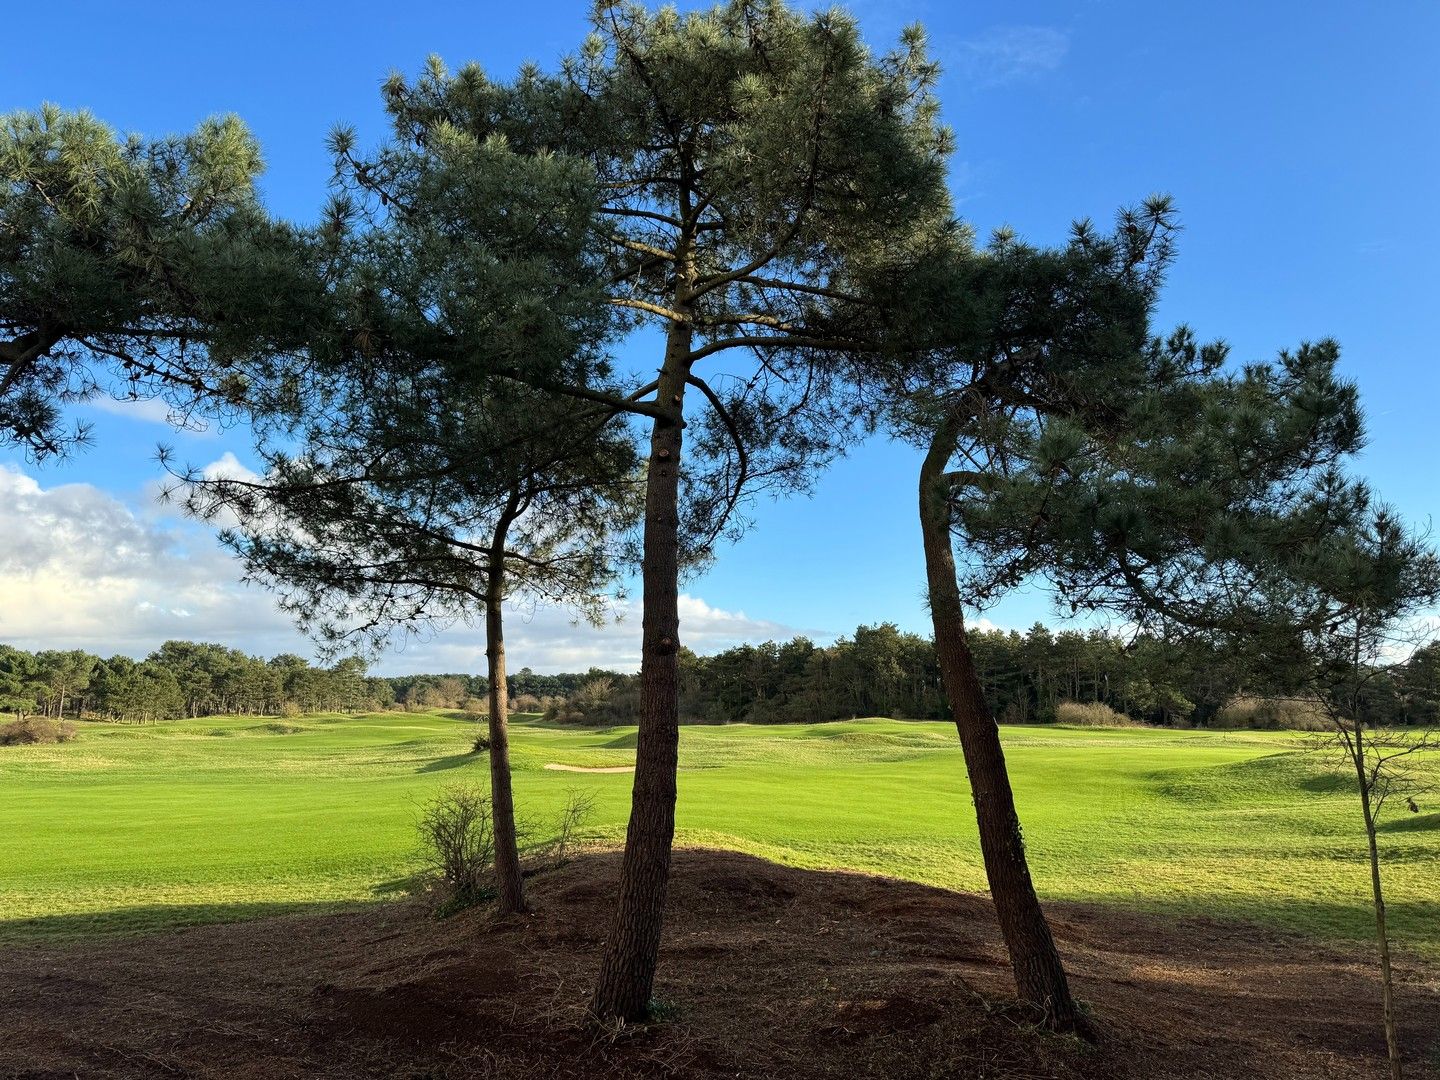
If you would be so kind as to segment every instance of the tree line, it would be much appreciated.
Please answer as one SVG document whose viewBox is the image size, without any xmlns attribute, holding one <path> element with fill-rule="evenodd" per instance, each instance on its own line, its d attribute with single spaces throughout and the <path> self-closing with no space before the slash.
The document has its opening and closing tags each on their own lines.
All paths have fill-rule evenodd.
<svg viewBox="0 0 1440 1080">
<path fill-rule="evenodd" d="M 28 652 L 0 643 L 0 711 L 57 719 L 90 717 L 122 723 L 141 723 L 215 715 L 282 715 L 321 712 L 354 712 L 389 707 L 396 699 L 389 680 L 367 676 L 365 661 L 351 656 L 324 668 L 291 653 L 266 659 L 215 644 L 168 641 L 141 661 L 121 654 L 106 659 L 80 650 Z"/>
<path fill-rule="evenodd" d="M 1202 641 L 1169 641 L 1147 632 L 1125 637 L 1100 630 L 1054 632 L 1038 622 L 1027 631 L 977 630 L 968 635 L 988 707 L 1000 723 L 1053 724 L 1063 703 L 1102 704 L 1119 717 L 1146 724 L 1277 728 L 1326 724 L 1318 703 L 1241 657 Z M 938 720 L 952 719 L 932 639 L 879 622 L 823 647 L 802 636 L 787 641 L 740 645 L 706 657 L 682 650 L 680 693 L 682 719 L 689 723 L 805 723 L 873 716 Z M 1440 647 L 1431 643 L 1400 662 L 1375 671 L 1367 684 L 1368 712 L 1379 724 L 1409 726 L 1432 724 L 1440 711 Z M 593 669 L 587 674 L 548 677 L 574 686 L 560 698 L 525 702 L 545 707 L 547 717 L 564 723 L 632 724 L 642 710 L 638 677 Z"/>
<path fill-rule="evenodd" d="M 142 660 L 52 649 L 31 653 L 0 644 L 0 711 L 58 719 L 66 717 L 141 722 L 205 716 L 377 711 L 393 707 L 486 711 L 489 691 L 486 675 L 465 673 L 368 676 L 365 660 L 351 656 L 326 667 L 289 653 L 266 659 L 216 644 L 170 641 Z M 1293 696 L 1293 687 L 1223 649 L 1201 641 L 1168 641 L 1147 632 L 1125 637 L 1096 629 L 1053 631 L 1038 622 L 1027 631 L 977 630 L 968 635 L 989 709 L 1003 723 L 1053 723 L 1062 703 L 1101 704 L 1120 716 L 1148 724 L 1280 727 L 1315 721 L 1319 705 Z M 861 626 L 827 646 L 804 637 L 737 646 L 706 656 L 680 650 L 680 715 L 685 723 L 807 723 L 872 716 L 936 720 L 952 719 L 932 639 L 885 622 Z M 539 673 L 526 666 L 506 676 L 511 710 L 576 724 L 630 724 L 639 718 L 641 706 L 639 675 L 596 668 L 583 672 Z M 1440 645 L 1432 643 L 1373 673 L 1366 683 L 1367 709 L 1377 723 L 1402 727 L 1433 724 L 1440 712 Z"/>
</svg>

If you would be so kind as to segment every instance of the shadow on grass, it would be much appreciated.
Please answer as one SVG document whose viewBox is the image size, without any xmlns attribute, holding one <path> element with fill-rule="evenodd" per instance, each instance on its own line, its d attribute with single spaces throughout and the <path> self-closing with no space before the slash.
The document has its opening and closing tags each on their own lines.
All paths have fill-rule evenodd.
<svg viewBox="0 0 1440 1080">
<path fill-rule="evenodd" d="M 417 768 L 416 773 L 436 773 L 465 767 L 467 765 L 485 761 L 484 755 L 467 752 L 433 760 Z"/>
<path fill-rule="evenodd" d="M 1308 792 L 1318 794 L 1334 794 L 1354 791 L 1357 782 L 1353 776 L 1348 775 L 1337 768 L 1333 771 L 1318 771 L 1300 780 L 1297 786 Z"/>
<path fill-rule="evenodd" d="M 370 890 L 375 897 L 399 897 L 413 894 L 422 888 L 426 881 L 426 876 L 423 872 L 391 879 L 374 884 Z"/>
<path fill-rule="evenodd" d="M 1367 892 L 1358 892 L 1351 903 L 1280 896 L 1262 901 L 1254 898 L 1198 893 L 1182 897 L 1138 897 L 1135 903 L 1118 903 L 1114 897 L 1045 897 L 1047 905 L 1073 903 L 1092 910 L 1104 910 L 1126 915 L 1153 916 L 1212 927 L 1218 939 L 1232 933 L 1254 940 L 1269 940 L 1294 936 L 1298 947 L 1329 946 L 1349 950 L 1367 950 L 1373 942 L 1375 930 L 1374 915 Z M 1393 942 L 1403 954 L 1432 963 L 1440 959 L 1440 900 L 1414 899 L 1401 895 L 1407 890 L 1392 886 L 1385 904 Z"/>
<path fill-rule="evenodd" d="M 1382 821 L 1377 827 L 1379 832 L 1403 832 L 1426 831 L 1440 829 L 1440 813 L 1416 814 L 1392 817 L 1389 821 Z"/>
<path fill-rule="evenodd" d="M 0 920 L 0 946 L 62 942 L 101 937 L 124 937 L 294 914 L 325 914 L 358 910 L 381 900 L 340 901 L 254 901 L 202 904 L 161 904 L 139 905 L 98 912 L 69 913 Z"/>
</svg>

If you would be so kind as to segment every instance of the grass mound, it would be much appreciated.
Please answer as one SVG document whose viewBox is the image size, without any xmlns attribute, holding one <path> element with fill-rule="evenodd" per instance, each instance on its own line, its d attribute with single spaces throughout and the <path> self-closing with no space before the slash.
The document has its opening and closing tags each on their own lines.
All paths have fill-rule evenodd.
<svg viewBox="0 0 1440 1080">
<path fill-rule="evenodd" d="M 297 734 L 306 730 L 303 726 L 286 722 L 276 721 L 258 725 L 253 729 L 270 734 L 283 735 Z"/>
<path fill-rule="evenodd" d="M 438 923 L 416 902 L 385 903 L 356 913 L 288 917 L 150 936 L 141 941 L 0 949 L 0 1075 L 145 1079 L 166 1077 L 385 1078 L 620 1080 L 658 1077 L 913 1080 L 971 1076 L 999 1080 L 1211 1080 L 1216 1077 L 1360 1080 L 1383 1072 L 1383 1039 L 1371 1015 L 1356 1016 L 1355 1001 L 1370 1001 L 1373 976 L 1365 952 L 1315 949 L 1309 941 L 1234 924 L 1142 917 L 1084 905 L 1052 905 L 1053 923 L 1074 982 L 1102 1035 L 1098 1047 L 1039 1034 L 1017 1004 L 990 906 L 983 897 L 851 873 L 803 871 L 730 852 L 677 851 L 656 995 L 661 1022 L 603 1034 L 586 1025 L 585 1012 L 618 874 L 618 854 L 594 851 L 531 881 L 532 914 L 498 921 L 481 907 Z M 1440 1026 L 1440 992 L 1422 969 L 1402 971 L 1404 1039 L 1421 1061 Z"/>
</svg>

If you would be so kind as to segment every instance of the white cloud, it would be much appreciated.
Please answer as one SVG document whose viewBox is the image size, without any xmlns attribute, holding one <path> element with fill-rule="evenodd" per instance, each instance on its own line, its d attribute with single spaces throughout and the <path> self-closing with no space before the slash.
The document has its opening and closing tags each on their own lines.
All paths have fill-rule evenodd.
<svg viewBox="0 0 1440 1080">
<path fill-rule="evenodd" d="M 205 530 L 176 517 L 130 506 L 88 483 L 45 488 L 15 467 L 0 467 L 0 640 L 24 648 L 80 648 L 103 655 L 122 653 L 141 657 L 169 638 L 212 641 L 264 655 L 290 651 L 311 655 L 312 649 L 264 590 L 239 583 L 240 567 Z M 544 671 L 581 670 L 596 666 L 625 670 L 638 669 L 641 619 L 637 602 L 618 604 L 619 620 L 599 628 L 573 623 L 568 612 L 554 607 L 514 605 L 507 621 L 507 649 L 511 665 Z M 698 597 L 681 595 L 681 641 L 702 654 L 745 642 L 788 639 L 796 632 L 790 627 L 712 606 Z M 483 671 L 483 633 L 478 626 L 455 625 L 426 639 L 408 641 L 376 662 L 376 672 Z M 245 467 L 228 454 L 205 469 L 243 474 Z"/>
<path fill-rule="evenodd" d="M 206 479 L 224 478 L 251 481 L 261 480 L 261 475 L 239 461 L 233 452 L 227 450 L 216 460 L 203 467 L 201 473 Z"/>
<path fill-rule="evenodd" d="M 951 51 L 957 67 L 971 83 L 983 87 L 993 87 L 1051 72 L 1060 66 L 1069 50 L 1069 36 L 1058 28 L 1042 26 L 1002 26 L 992 28 L 979 36 L 960 42 Z"/>
<path fill-rule="evenodd" d="M 511 671 L 527 666 L 539 671 L 582 671 L 597 667 L 628 672 L 638 670 L 641 657 L 641 612 L 638 600 L 616 604 L 613 618 L 600 627 L 575 621 L 567 610 L 550 605 L 530 605 L 514 602 L 507 611 L 505 631 L 507 658 Z M 702 599 L 683 593 L 679 598 L 681 644 L 704 655 L 744 643 L 791 639 L 799 632 L 792 627 L 711 606 Z M 475 671 L 483 669 L 484 640 L 479 627 L 456 625 L 427 638 L 413 638 L 400 644 L 380 665 L 387 671 Z"/>
<path fill-rule="evenodd" d="M 5 509 L 0 529 L 0 640 L 26 648 L 82 648 L 99 653 L 143 655 L 170 637 L 216 640 L 258 652 L 295 649 L 299 637 L 264 594 L 239 584 L 239 567 L 203 531 L 170 517 L 143 517 L 112 496 L 88 484 L 68 484 L 47 489 L 12 467 L 0 469 L 0 503 Z"/>
</svg>

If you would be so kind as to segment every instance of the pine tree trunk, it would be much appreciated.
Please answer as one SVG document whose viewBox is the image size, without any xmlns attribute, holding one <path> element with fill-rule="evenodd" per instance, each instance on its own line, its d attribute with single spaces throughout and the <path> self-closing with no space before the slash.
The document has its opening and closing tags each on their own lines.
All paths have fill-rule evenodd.
<svg viewBox="0 0 1440 1080">
<path fill-rule="evenodd" d="M 1029 874 L 1021 829 L 997 725 L 986 703 L 966 634 L 950 534 L 950 520 L 943 477 L 958 431 L 944 426 L 935 436 L 920 473 L 920 513 L 936 651 L 942 678 L 956 724 L 971 785 L 984 864 L 999 925 L 1006 944 L 1019 997 L 1042 1012 L 1047 1028 L 1093 1038 L 1092 1030 L 1072 999 L 1065 972 Z"/>
<path fill-rule="evenodd" d="M 508 739 L 508 696 L 503 625 L 503 547 L 498 557 L 492 549 L 486 597 L 486 646 L 488 689 L 488 724 L 492 811 L 495 848 L 494 857 L 499 910 L 503 914 L 515 914 L 525 910 L 524 883 L 519 857 Z"/>
<path fill-rule="evenodd" d="M 681 422 L 657 418 L 654 423 L 647 477 L 643 555 L 642 702 L 632 800 L 616 910 L 591 1008 L 594 1016 L 603 1021 L 644 1019 L 649 1010 L 661 936 L 674 830 L 678 752 L 678 676 L 679 475 L 682 440 Z M 660 374 L 657 401 L 681 414 L 692 332 L 688 325 L 676 323 L 668 331 L 665 360 Z"/>
</svg>

